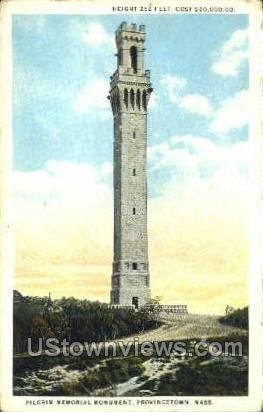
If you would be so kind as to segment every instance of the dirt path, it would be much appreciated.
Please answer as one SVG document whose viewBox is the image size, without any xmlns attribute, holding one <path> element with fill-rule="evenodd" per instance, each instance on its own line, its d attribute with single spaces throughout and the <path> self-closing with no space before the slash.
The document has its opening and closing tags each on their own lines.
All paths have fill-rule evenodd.
<svg viewBox="0 0 263 412">
<path fill-rule="evenodd" d="M 229 336 L 243 336 L 247 335 L 247 331 L 245 329 L 237 328 L 221 324 L 219 321 L 219 316 L 207 315 L 200 315 L 190 314 L 184 315 L 172 314 L 170 315 L 160 315 L 159 320 L 165 323 L 156 329 L 133 335 L 113 341 L 102 342 L 103 345 L 108 346 L 115 342 L 120 342 L 126 343 L 134 341 L 140 343 L 148 341 L 152 342 L 169 341 L 177 340 L 184 341 L 190 339 L 201 339 L 221 337 L 227 338 Z M 14 354 L 14 358 L 28 358 L 31 356 L 27 353 Z M 45 350 L 42 354 L 45 355 Z"/>
<path fill-rule="evenodd" d="M 136 338 L 139 342 L 152 341 L 181 340 L 187 340 L 192 338 L 199 339 L 215 337 L 224 337 L 236 335 L 246 335 L 247 331 L 243 329 L 224 325 L 219 322 L 219 316 L 207 315 L 201 315 L 189 314 L 187 315 L 164 315 L 159 317 L 161 321 L 165 322 L 162 326 L 156 329 L 124 338 L 121 340 L 124 342 L 130 341 Z"/>
</svg>

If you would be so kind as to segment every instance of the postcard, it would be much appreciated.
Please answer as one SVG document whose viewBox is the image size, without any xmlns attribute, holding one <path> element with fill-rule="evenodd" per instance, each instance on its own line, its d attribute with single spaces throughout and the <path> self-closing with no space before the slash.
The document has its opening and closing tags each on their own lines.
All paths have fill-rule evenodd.
<svg viewBox="0 0 263 412">
<path fill-rule="evenodd" d="M 1 3 L 1 197 L 1 410 L 5 412 L 40 411 L 173 411 L 260 412 L 262 400 L 262 358 L 263 188 L 262 102 L 262 12 L 260 1 L 221 2 L 199 1 L 118 2 L 114 1 L 15 1 Z"/>
</svg>

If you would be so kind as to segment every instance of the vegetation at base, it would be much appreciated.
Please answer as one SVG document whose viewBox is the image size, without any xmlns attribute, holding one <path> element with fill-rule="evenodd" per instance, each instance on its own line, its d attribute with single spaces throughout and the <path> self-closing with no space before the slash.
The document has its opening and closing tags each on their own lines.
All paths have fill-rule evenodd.
<svg viewBox="0 0 263 412">
<path fill-rule="evenodd" d="M 13 360 L 13 371 L 14 377 L 19 376 L 23 376 L 28 373 L 35 372 L 39 370 L 45 370 L 50 369 L 57 366 L 67 366 L 67 370 L 86 370 L 87 368 L 95 366 L 100 360 L 100 358 L 96 358 L 88 357 L 83 358 L 83 356 L 79 357 L 74 357 L 70 356 L 66 357 L 61 354 L 61 355 L 53 357 L 47 356 L 40 356 L 34 357 L 18 358 Z"/>
<path fill-rule="evenodd" d="M 222 324 L 226 324 L 226 325 L 248 329 L 248 307 L 244 307 L 244 308 L 235 310 L 231 313 L 220 318 L 219 320 Z"/>
<path fill-rule="evenodd" d="M 129 309 L 110 309 L 107 304 L 85 300 L 80 300 L 73 298 L 63 298 L 55 301 L 48 306 L 46 298 L 32 297 L 25 297 L 22 302 L 16 303 L 14 307 L 14 352 L 28 352 L 27 340 L 30 336 L 32 340 L 32 347 L 38 349 L 39 339 L 56 338 L 61 342 L 65 337 L 69 343 L 74 342 L 96 342 L 112 340 L 157 327 L 159 323 L 152 319 L 151 315 L 147 310 L 143 309 L 136 311 Z"/>
<path fill-rule="evenodd" d="M 226 356 L 212 357 L 210 353 L 202 357 L 195 356 L 175 359 L 169 355 L 160 357 L 155 351 L 150 357 L 142 355 L 124 357 L 119 349 L 116 357 L 108 357 L 103 353 L 97 357 L 90 357 L 84 352 L 78 357 L 60 355 L 53 357 L 46 356 L 30 357 L 14 357 L 14 395 L 67 396 L 115 396 L 122 393 L 122 396 L 176 396 L 246 396 L 248 388 L 248 333 L 246 328 L 247 308 L 230 313 L 219 321 L 232 326 L 244 327 L 243 331 L 233 328 L 223 328 L 220 336 L 209 336 L 205 342 L 220 342 L 224 351 L 225 342 L 241 342 L 243 356 Z M 47 305 L 47 299 L 39 298 L 24 298 L 23 302 L 16 303 L 14 309 L 14 332 L 17 349 L 25 337 L 31 336 L 35 342 L 38 337 L 56 337 L 61 341 L 65 336 L 69 342 L 84 340 L 88 342 L 109 340 L 141 331 L 158 325 L 146 308 L 137 312 L 128 310 L 113 310 L 98 302 L 81 301 L 71 298 L 54 301 L 51 309 Z M 192 336 L 186 340 L 187 349 L 191 349 L 197 340 Z M 155 369 L 159 362 L 158 373 Z M 119 383 L 126 383 L 118 387 Z M 121 392 L 124 387 L 126 392 Z"/>
<path fill-rule="evenodd" d="M 96 368 L 90 369 L 90 364 L 85 361 L 81 360 L 83 366 L 85 365 L 83 376 L 79 379 L 71 379 L 54 385 L 52 389 L 47 389 L 45 385 L 37 384 L 39 385 L 34 384 L 34 391 L 32 391 L 27 387 L 25 391 L 26 392 L 14 390 L 14 395 L 36 395 L 41 396 L 45 395 L 52 396 L 86 396 L 91 395 L 95 391 L 99 391 L 97 395 L 101 396 L 104 394 L 108 396 L 113 395 L 117 384 L 124 382 L 135 376 L 139 376 L 144 373 L 143 358 L 130 356 L 126 358 L 118 359 L 106 359 L 99 362 L 96 359 Z M 21 375 L 14 378 L 14 387 L 18 386 L 21 382 Z M 47 372 L 40 368 L 40 370 L 35 373 L 43 378 L 43 374 Z M 49 376 L 45 374 L 47 383 L 49 382 Z M 67 367 L 67 371 L 71 370 Z"/>
<path fill-rule="evenodd" d="M 155 396 L 247 396 L 248 385 L 248 335 L 235 335 L 221 337 L 210 337 L 206 342 L 220 342 L 224 351 L 225 342 L 242 342 L 242 356 L 223 356 L 215 357 L 208 353 L 200 357 L 194 355 L 183 360 L 178 356 L 178 362 L 173 360 L 168 356 L 159 357 L 156 352 L 149 358 L 142 355 L 125 357 L 118 354 L 118 358 L 108 358 L 103 355 L 99 358 L 79 357 L 65 357 L 61 355 L 57 357 L 43 357 L 14 359 L 14 386 L 22 389 L 14 391 L 16 395 L 80 396 L 116 396 L 116 390 L 119 383 L 128 382 L 133 376 L 137 378 L 135 388 L 125 392 L 122 396 L 142 396 L 143 391 L 147 391 L 148 395 Z M 57 381 L 51 389 L 41 382 L 37 385 L 33 384 L 31 390 L 20 378 L 32 376 L 33 380 L 36 375 L 42 380 L 44 375 L 46 381 L 54 380 L 55 366 L 63 366 L 68 373 L 80 371 L 80 375 L 77 379 L 73 377 L 64 381 L 59 382 L 59 378 L 55 377 Z M 153 374 L 148 376 L 151 362 L 159 363 L 158 371 L 163 371 L 160 376 Z M 194 341 L 187 340 L 187 350 L 193 349 Z M 25 393 L 22 391 L 25 386 Z"/>
<path fill-rule="evenodd" d="M 107 388 L 108 391 L 114 390 L 116 384 L 124 382 L 135 376 L 138 376 L 143 373 L 144 367 L 140 358 L 136 357 L 127 357 L 129 358 L 117 359 L 111 359 L 98 369 L 90 372 L 83 378 L 79 381 L 75 383 L 63 384 L 50 394 L 53 395 L 65 395 L 76 396 L 86 394 L 90 394 L 95 391 Z"/>
<path fill-rule="evenodd" d="M 248 373 L 247 364 L 243 366 L 240 359 L 233 359 L 213 358 L 215 359 L 205 360 L 196 359 L 185 363 L 178 366 L 177 370 L 173 373 L 165 374 L 156 379 L 148 380 L 144 385 L 140 386 L 140 391 L 147 390 L 153 392 L 155 396 L 214 396 L 245 396 L 248 392 Z M 126 394 L 128 396 L 138 396 L 137 390 Z"/>
</svg>

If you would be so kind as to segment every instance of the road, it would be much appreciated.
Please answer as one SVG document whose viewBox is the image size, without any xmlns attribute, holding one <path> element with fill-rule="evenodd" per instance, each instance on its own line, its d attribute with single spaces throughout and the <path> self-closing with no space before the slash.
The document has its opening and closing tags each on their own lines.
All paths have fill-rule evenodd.
<svg viewBox="0 0 263 412">
<path fill-rule="evenodd" d="M 158 328 L 152 330 L 143 332 L 113 341 L 103 342 L 103 345 L 108 346 L 119 341 L 126 343 L 134 340 L 139 343 L 145 342 L 178 341 L 183 341 L 193 339 L 222 338 L 227 339 L 227 337 L 238 336 L 243 336 L 247 335 L 247 330 L 221 324 L 219 321 L 220 316 L 210 315 L 184 314 L 185 315 L 171 314 L 160 314 L 157 319 L 164 323 Z M 28 358 L 31 356 L 27 353 L 16 353 L 13 358 Z M 46 355 L 44 351 L 42 355 Z"/>
</svg>

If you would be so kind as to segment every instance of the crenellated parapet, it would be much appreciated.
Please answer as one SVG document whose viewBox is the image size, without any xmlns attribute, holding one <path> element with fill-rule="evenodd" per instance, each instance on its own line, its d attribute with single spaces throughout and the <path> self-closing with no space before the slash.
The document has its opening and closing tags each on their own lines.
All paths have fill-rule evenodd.
<svg viewBox="0 0 263 412">
<path fill-rule="evenodd" d="M 145 35 L 145 25 L 138 25 L 135 23 L 128 24 L 128 23 L 124 21 L 120 25 L 117 29 L 115 33 L 116 38 L 118 38 L 118 36 L 123 36 L 121 35 L 125 32 L 130 33 L 130 34 L 132 37 L 136 37 L 137 33 L 139 35 Z M 139 38 L 141 36 L 137 36 L 139 40 Z"/>
</svg>

